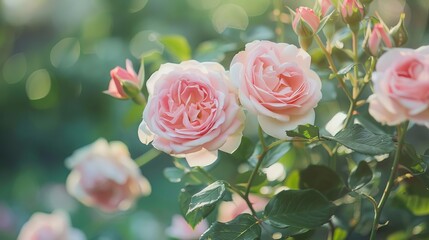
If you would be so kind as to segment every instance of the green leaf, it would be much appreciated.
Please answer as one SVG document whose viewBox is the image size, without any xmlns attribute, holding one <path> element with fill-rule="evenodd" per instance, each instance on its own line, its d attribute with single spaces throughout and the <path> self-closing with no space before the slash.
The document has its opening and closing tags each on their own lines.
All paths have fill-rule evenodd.
<svg viewBox="0 0 429 240">
<path fill-rule="evenodd" d="M 269 150 L 267 154 L 264 157 L 262 161 L 262 167 L 265 168 L 266 168 L 279 161 L 291 148 L 291 146 L 289 142 L 286 142 L 281 144 Z"/>
<path fill-rule="evenodd" d="M 183 36 L 177 35 L 171 35 L 167 36 L 164 36 L 160 38 L 160 42 L 164 45 L 166 50 L 174 57 L 179 61 L 182 61 L 191 59 L 191 49 L 187 40 Z"/>
<path fill-rule="evenodd" d="M 243 136 L 241 140 L 240 146 L 239 146 L 237 150 L 233 151 L 235 152 L 231 155 L 236 159 L 241 161 L 245 161 L 251 157 L 253 153 L 255 146 L 255 144 L 248 138 Z"/>
<path fill-rule="evenodd" d="M 429 193 L 423 184 L 419 179 L 413 178 L 407 180 L 407 184 L 402 184 L 397 191 L 395 195 L 395 201 L 409 210 L 416 216 L 424 216 L 429 214 Z"/>
<path fill-rule="evenodd" d="M 404 144 L 401 154 L 400 163 L 402 165 L 409 169 L 412 174 L 416 177 L 425 185 L 426 189 L 428 189 L 429 191 L 429 169 L 428 171 L 429 158 L 425 155 L 421 155 L 417 154 L 413 146 L 408 144 Z"/>
<path fill-rule="evenodd" d="M 211 226 L 200 238 L 200 240 L 255 240 L 260 239 L 261 233 L 261 228 L 259 225 L 259 221 L 249 214 L 241 214 L 233 220 L 229 222 L 225 223 L 217 222 L 211 225 Z"/>
<path fill-rule="evenodd" d="M 358 165 L 351 173 L 348 180 L 349 187 L 353 190 L 357 190 L 361 188 L 367 184 L 372 180 L 373 174 L 371 169 L 366 161 L 360 161 Z"/>
<path fill-rule="evenodd" d="M 197 169 L 198 167 L 194 168 L 190 169 L 192 170 L 186 170 L 184 175 L 181 180 L 183 183 L 193 185 L 197 185 L 206 184 L 212 182 L 212 180 L 208 178 L 205 174 L 202 173 Z"/>
<path fill-rule="evenodd" d="M 183 170 L 173 167 L 167 167 L 169 168 L 165 168 L 163 172 L 164 176 L 171 182 L 176 183 L 180 182 L 185 173 L 184 172 Z"/>
<path fill-rule="evenodd" d="M 336 207 L 334 204 L 329 201 L 319 192 L 312 189 L 306 190 L 286 190 L 279 193 L 271 199 L 265 208 L 264 214 L 270 222 L 278 225 L 291 226 L 301 228 L 314 228 L 320 226 L 328 221 L 331 217 Z"/>
<path fill-rule="evenodd" d="M 193 195 L 191 199 L 187 213 L 188 214 L 192 213 L 193 211 L 212 206 L 214 206 L 222 199 L 225 194 L 226 190 L 226 186 L 224 182 L 222 181 L 216 181 L 203 189 L 199 192 Z"/>
<path fill-rule="evenodd" d="M 179 196 L 180 209 L 182 214 L 185 218 L 188 223 L 193 227 L 194 227 L 206 217 L 214 210 L 214 206 L 209 206 L 201 208 L 192 212 L 193 213 L 186 214 L 188 210 L 191 199 L 193 195 L 201 190 L 203 188 L 200 186 L 185 186 L 187 187 L 181 189 Z"/>
<path fill-rule="evenodd" d="M 298 125 L 298 127 L 296 129 L 288 131 L 286 131 L 287 136 L 292 137 L 298 137 L 311 140 L 318 140 L 319 138 L 319 128 L 310 124 L 307 124 L 303 125 Z"/>
<path fill-rule="evenodd" d="M 334 137 L 330 136 L 323 136 L 322 138 L 333 141 L 337 142 L 357 152 L 358 152 L 370 155 L 378 155 L 392 152 L 394 149 L 394 145 L 391 136 L 383 134 L 377 135 L 369 131 L 360 125 L 356 124 L 351 127 L 352 128 L 347 128 L 337 133 Z"/>
<path fill-rule="evenodd" d="M 346 239 L 348 234 L 347 231 L 341 228 L 337 227 L 338 228 L 335 228 L 333 240 L 344 240 Z"/>
<path fill-rule="evenodd" d="M 317 165 L 310 165 L 309 167 L 301 171 L 299 177 L 300 181 L 299 184 L 301 189 L 313 188 L 317 190 L 324 195 L 330 200 L 335 200 L 341 197 L 348 192 L 343 181 L 337 173 L 331 169 L 325 166 Z"/>
</svg>

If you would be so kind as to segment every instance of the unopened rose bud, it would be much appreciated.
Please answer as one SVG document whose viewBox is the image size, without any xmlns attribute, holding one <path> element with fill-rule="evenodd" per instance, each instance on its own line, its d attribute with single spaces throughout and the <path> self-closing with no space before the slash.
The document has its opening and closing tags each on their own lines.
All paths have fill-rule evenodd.
<svg viewBox="0 0 429 240">
<path fill-rule="evenodd" d="M 392 37 L 396 47 L 399 47 L 405 44 L 408 40 L 408 33 L 404 25 L 405 14 L 403 12 L 400 17 L 400 19 L 397 25 L 392 28 L 389 33 L 390 33 L 391 38 Z"/>
<path fill-rule="evenodd" d="M 300 7 L 296 9 L 296 13 L 292 24 L 293 29 L 299 37 L 312 37 L 317 31 L 320 24 L 320 20 L 313 10 L 307 7 Z"/>
<path fill-rule="evenodd" d="M 126 62 L 126 70 L 120 67 L 116 67 L 110 71 L 111 79 L 109 85 L 108 90 L 103 92 L 107 94 L 119 99 L 124 99 L 133 98 L 139 94 L 143 84 L 142 80 L 139 76 L 134 70 L 131 61 L 127 59 Z"/>
<path fill-rule="evenodd" d="M 364 40 L 364 45 L 368 50 L 372 56 L 378 56 L 379 52 L 381 51 L 383 46 L 388 48 L 392 48 L 393 44 L 391 39 L 388 33 L 388 31 L 382 23 L 379 23 L 375 24 L 371 32 L 367 34 L 365 42 Z"/>
<path fill-rule="evenodd" d="M 343 19 L 345 23 L 347 23 L 352 30 L 352 31 L 356 31 L 358 30 L 360 21 L 364 18 L 365 15 L 363 6 L 362 5 L 359 1 L 360 0 L 344 0 L 341 6 L 341 14 Z"/>
</svg>

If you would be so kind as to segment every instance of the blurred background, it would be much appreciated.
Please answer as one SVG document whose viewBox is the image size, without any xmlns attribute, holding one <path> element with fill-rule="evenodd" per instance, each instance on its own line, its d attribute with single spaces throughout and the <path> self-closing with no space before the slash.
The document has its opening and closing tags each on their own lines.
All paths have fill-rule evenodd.
<svg viewBox="0 0 429 240">
<path fill-rule="evenodd" d="M 275 39 L 275 28 L 278 21 L 290 23 L 289 15 L 274 11 L 277 2 L 270 0 L 76 0 L 0 0 L 0 226 L 0 239 L 15 239 L 23 223 L 36 211 L 50 212 L 60 207 L 70 213 L 73 225 L 85 232 L 89 239 L 166 239 L 164 231 L 170 224 L 172 215 L 180 212 L 177 201 L 180 185 L 168 182 L 163 175 L 163 168 L 174 165 L 166 155 L 162 155 L 142 168 L 142 172 L 151 182 L 153 190 L 149 197 L 140 199 L 138 203 L 132 210 L 123 213 L 107 214 L 85 207 L 68 195 L 64 185 L 69 170 L 64 166 L 64 159 L 71 155 L 75 149 L 91 143 L 101 137 L 111 140 L 120 140 L 127 144 L 134 159 L 150 149 L 138 140 L 137 129 L 141 119 L 142 110 L 130 101 L 118 101 L 102 93 L 108 86 L 110 69 L 118 65 L 124 67 L 126 58 L 131 59 L 138 70 L 140 56 L 149 56 L 145 67 L 147 77 L 163 62 L 177 62 L 191 57 L 203 61 L 220 61 L 227 69 L 231 58 L 247 42 L 257 39 Z M 429 2 L 425 0 L 404 1 L 400 0 L 378 1 L 372 3 L 371 12 L 378 12 L 388 26 L 397 24 L 400 12 L 405 11 L 410 37 L 407 47 L 416 47 L 429 44 Z M 330 110 L 318 115 L 318 122 L 325 123 L 336 112 L 343 107 L 336 102 L 335 86 L 327 87 L 325 101 L 319 107 Z M 296 37 L 288 24 L 283 30 L 286 42 L 297 44 Z M 297 7 L 298 1 L 288 0 L 282 3 L 292 8 Z M 313 6 L 314 1 L 299 1 L 300 5 Z M 425 136 L 429 132 L 414 131 Z"/>
</svg>

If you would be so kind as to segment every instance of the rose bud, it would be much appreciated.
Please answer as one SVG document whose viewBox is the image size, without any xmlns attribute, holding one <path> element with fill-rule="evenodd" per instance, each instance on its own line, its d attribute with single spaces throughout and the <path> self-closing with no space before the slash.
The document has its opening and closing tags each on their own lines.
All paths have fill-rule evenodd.
<svg viewBox="0 0 429 240">
<path fill-rule="evenodd" d="M 51 214 L 39 213 L 34 213 L 31 217 L 23 226 L 18 236 L 17 240 L 45 240 L 49 239 L 62 240 L 85 240 L 86 238 L 84 234 L 81 231 L 71 227 L 69 217 L 65 212 L 61 211 L 55 211 Z"/>
<path fill-rule="evenodd" d="M 132 63 L 128 58 L 126 61 L 126 70 L 118 66 L 111 70 L 110 74 L 112 79 L 110 80 L 108 90 L 103 92 L 115 98 L 122 99 L 126 99 L 131 98 L 137 103 L 141 104 L 145 104 L 144 96 L 141 93 L 143 83 L 143 79 L 141 76 L 143 70 L 138 74 L 134 71 Z"/>
<path fill-rule="evenodd" d="M 395 44 L 395 47 L 399 47 L 405 44 L 408 40 L 408 33 L 404 25 L 405 14 L 403 12 L 400 16 L 400 19 L 397 25 L 396 25 L 390 29 L 390 36 L 392 37 Z"/>
<path fill-rule="evenodd" d="M 78 150 L 70 157 L 66 161 L 66 165 L 72 170 L 67 179 L 66 187 L 69 193 L 87 206 L 96 207 L 106 212 L 110 212 L 129 209 L 138 197 L 150 194 L 150 186 L 147 180 L 141 174 L 139 168 L 131 158 L 127 148 L 122 142 L 113 142 L 109 143 L 104 139 L 100 139 L 90 145 L 82 148 Z"/>
<path fill-rule="evenodd" d="M 313 35 L 317 32 L 320 22 L 319 17 L 315 14 L 313 10 L 307 7 L 300 7 L 296 9 L 295 17 L 292 23 L 293 29 L 299 38 L 300 46 L 306 50 L 311 44 Z"/>
<path fill-rule="evenodd" d="M 373 28 L 371 32 L 370 29 L 367 34 L 366 38 L 364 41 L 364 45 L 366 49 L 368 49 L 369 53 L 373 56 L 378 56 L 379 52 L 381 52 L 383 46 L 387 48 L 392 48 L 393 46 L 392 41 L 389 35 L 387 30 L 382 23 L 376 23 Z"/>
<path fill-rule="evenodd" d="M 345 23 L 347 23 L 352 30 L 353 31 L 358 31 L 360 21 L 364 18 L 365 14 L 364 12 L 364 8 L 361 3 L 357 0 L 344 0 L 341 6 L 341 14 L 343 19 Z"/>
</svg>

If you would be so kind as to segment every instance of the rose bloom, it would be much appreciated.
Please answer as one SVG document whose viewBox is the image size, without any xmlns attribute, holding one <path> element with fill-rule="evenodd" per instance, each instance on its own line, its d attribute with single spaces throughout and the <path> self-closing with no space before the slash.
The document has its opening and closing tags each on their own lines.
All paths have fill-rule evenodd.
<svg viewBox="0 0 429 240">
<path fill-rule="evenodd" d="M 321 91 L 321 82 L 319 77 L 315 72 L 310 69 L 310 65 L 311 59 L 309 54 L 293 45 L 282 43 L 275 43 L 268 41 L 254 41 L 246 45 L 245 50 L 240 52 L 233 58 L 230 69 L 231 79 L 239 90 L 239 98 L 244 107 L 253 113 L 257 115 L 258 121 L 261 127 L 267 134 L 280 139 L 287 139 L 285 131 L 294 129 L 301 124 L 314 123 L 315 117 L 314 109 L 322 96 Z"/>
<path fill-rule="evenodd" d="M 193 60 L 183 62 L 179 64 L 163 64 L 158 71 L 153 74 L 147 82 L 149 97 L 147 105 L 143 113 L 143 120 L 139 128 L 139 136 L 141 141 L 146 144 L 152 141 L 154 147 L 169 154 L 179 157 L 185 157 L 190 166 L 203 166 L 211 164 L 216 160 L 218 149 L 230 153 L 236 150 L 240 144 L 244 125 L 245 115 L 238 102 L 235 92 L 223 67 L 217 63 L 208 62 L 202 63 Z"/>
<path fill-rule="evenodd" d="M 128 58 L 126 61 L 126 70 L 118 66 L 110 71 L 111 79 L 109 83 L 108 90 L 103 92 L 107 94 L 119 99 L 126 99 L 129 97 L 126 93 L 122 86 L 121 82 L 126 81 L 130 83 L 136 87 L 136 89 L 141 89 L 143 83 L 141 79 L 140 74 L 141 73 L 137 74 L 134 69 L 131 61 Z"/>
<path fill-rule="evenodd" d="M 372 79 L 374 86 L 374 94 L 369 97 L 369 113 L 379 122 L 389 125 L 396 125 L 407 120 L 429 127 L 429 46 L 423 46 L 416 50 L 403 48 L 396 48 L 389 50 L 381 56 L 376 65 L 376 71 L 372 74 Z"/>
<path fill-rule="evenodd" d="M 28 221 L 23 226 L 21 230 L 17 239 L 20 240 L 85 240 L 86 238 L 84 234 L 79 230 L 75 229 L 70 226 L 70 222 L 69 217 L 65 212 L 61 211 L 55 211 L 51 214 L 39 213 L 34 213 Z"/>
<path fill-rule="evenodd" d="M 241 197 L 234 193 L 232 196 L 233 201 L 227 202 L 223 202 L 219 205 L 218 218 L 218 222 L 227 222 L 231 221 L 239 215 L 245 213 L 251 214 L 251 210 L 249 208 L 247 204 Z M 260 212 L 264 210 L 265 206 L 268 204 L 269 200 L 265 198 L 252 194 L 250 194 L 249 199 L 253 207 L 256 212 Z"/>
<path fill-rule="evenodd" d="M 141 174 L 139 168 L 131 158 L 127 148 L 122 142 L 113 142 L 109 143 L 104 139 L 100 139 L 90 145 L 82 148 L 78 150 L 70 157 L 66 161 L 66 165 L 72 170 L 67 179 L 67 189 L 70 194 L 86 205 L 100 208 L 104 211 L 109 212 L 120 210 L 127 210 L 139 196 L 149 194 L 151 189 L 149 183 Z"/>
<path fill-rule="evenodd" d="M 181 215 L 174 215 L 172 219 L 172 225 L 167 228 L 166 230 L 166 234 L 170 237 L 181 240 L 195 240 L 199 239 L 202 234 L 209 228 L 208 224 L 206 220 L 202 220 L 201 222 L 196 225 L 194 229 L 191 227 Z"/>
</svg>

